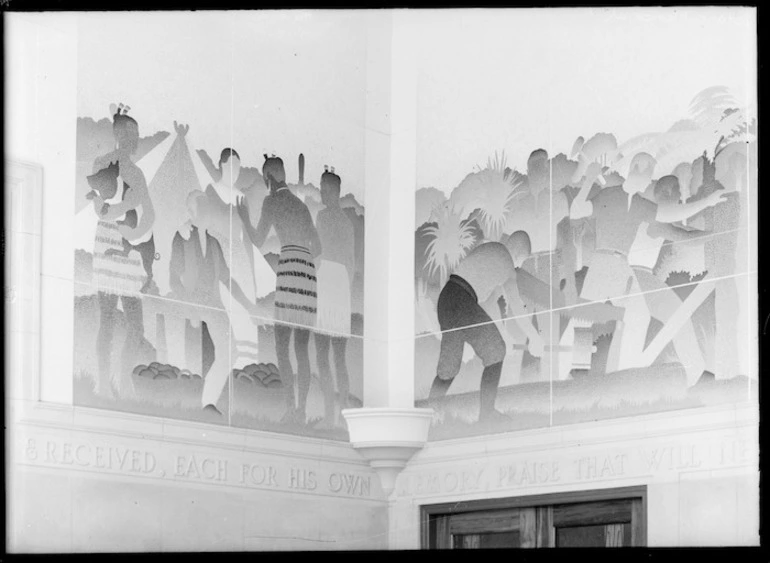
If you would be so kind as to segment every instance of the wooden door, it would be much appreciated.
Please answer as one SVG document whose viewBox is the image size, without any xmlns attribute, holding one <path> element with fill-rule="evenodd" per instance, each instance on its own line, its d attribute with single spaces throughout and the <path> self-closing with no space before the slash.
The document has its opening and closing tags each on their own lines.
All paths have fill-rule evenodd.
<svg viewBox="0 0 770 563">
<path fill-rule="evenodd" d="M 542 495 L 505 499 L 496 499 L 426 506 L 421 509 L 422 544 L 424 549 L 542 548 L 552 547 L 621 547 L 646 545 L 646 489 L 642 487 L 623 488 Z"/>
<path fill-rule="evenodd" d="M 537 524 L 535 508 L 514 509 L 474 512 L 444 516 L 438 518 L 436 530 L 437 536 L 436 547 L 440 549 L 467 549 L 528 548 L 537 547 Z"/>
<path fill-rule="evenodd" d="M 493 509 L 444 514 L 433 518 L 430 534 L 435 539 L 430 542 L 431 548 L 444 549 L 536 548 L 557 547 L 617 547 L 640 546 L 645 544 L 643 498 L 626 498 L 544 505 L 517 508 Z"/>
<path fill-rule="evenodd" d="M 570 504 L 555 506 L 551 509 L 550 535 L 549 544 L 554 547 L 625 547 L 640 545 L 640 518 L 641 500 L 634 499 Z"/>
</svg>

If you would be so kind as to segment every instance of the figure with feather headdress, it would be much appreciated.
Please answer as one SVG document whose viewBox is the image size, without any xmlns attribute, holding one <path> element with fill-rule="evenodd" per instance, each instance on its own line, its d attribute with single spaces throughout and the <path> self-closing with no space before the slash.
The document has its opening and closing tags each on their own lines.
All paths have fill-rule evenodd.
<svg viewBox="0 0 770 563">
<path fill-rule="evenodd" d="M 259 249 L 263 246 L 270 230 L 274 228 L 281 243 L 281 250 L 276 273 L 275 316 L 276 354 L 281 377 L 285 379 L 286 399 L 286 411 L 283 421 L 305 423 L 307 400 L 310 386 L 309 337 L 316 324 L 317 312 L 317 294 L 316 259 L 322 252 L 322 244 L 308 208 L 288 187 L 283 160 L 279 157 L 264 154 L 265 160 L 262 170 L 264 181 L 269 193 L 263 204 L 259 221 L 256 227 L 251 224 L 248 202 L 244 197 L 238 200 L 237 210 L 246 233 L 254 246 Z M 288 351 L 293 332 L 297 365 L 297 382 L 295 395 L 294 374 Z"/>
<path fill-rule="evenodd" d="M 139 351 L 145 343 L 141 292 L 147 292 L 153 283 L 152 263 L 155 258 L 153 232 L 155 214 L 144 175 L 131 158 L 138 148 L 139 134 L 137 121 L 126 114 L 130 108 L 122 104 L 109 107 L 113 117 L 113 131 L 116 147 L 113 151 L 96 159 L 93 166 L 94 174 L 88 178 L 92 191 L 88 194 L 99 220 L 95 236 L 94 257 L 94 271 L 100 307 L 100 320 L 97 339 L 97 351 L 99 370 L 97 391 L 109 395 L 112 388 L 121 394 L 130 393 L 132 369 L 137 363 Z M 126 335 L 122 350 L 120 370 L 115 377 L 110 364 L 114 326 L 119 298 L 127 323 Z M 122 193 L 117 189 L 119 177 L 123 182 Z"/>
</svg>

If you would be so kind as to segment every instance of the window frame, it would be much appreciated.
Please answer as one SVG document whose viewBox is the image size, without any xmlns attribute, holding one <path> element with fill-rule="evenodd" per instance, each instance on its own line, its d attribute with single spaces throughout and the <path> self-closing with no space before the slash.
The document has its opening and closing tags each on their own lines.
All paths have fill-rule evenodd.
<svg viewBox="0 0 770 563">
<path fill-rule="evenodd" d="M 537 515 L 536 522 L 537 532 L 540 537 L 548 536 L 550 546 L 555 546 L 555 525 L 573 525 L 586 521 L 570 514 L 569 508 L 563 508 L 564 505 L 598 502 L 603 504 L 602 510 L 612 512 L 615 506 L 612 501 L 632 501 L 630 511 L 632 535 L 632 546 L 643 547 L 647 545 L 647 485 L 636 486 L 510 497 L 420 505 L 421 549 L 443 549 L 436 547 L 439 536 L 442 540 L 449 531 L 449 517 L 467 513 L 497 511 L 516 509 L 535 508 Z"/>
</svg>

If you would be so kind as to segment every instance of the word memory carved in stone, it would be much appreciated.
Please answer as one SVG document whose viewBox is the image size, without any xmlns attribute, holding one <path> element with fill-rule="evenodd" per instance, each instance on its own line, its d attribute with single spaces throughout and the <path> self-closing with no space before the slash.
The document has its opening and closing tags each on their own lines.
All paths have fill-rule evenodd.
<svg viewBox="0 0 770 563">
<path fill-rule="evenodd" d="M 539 487 L 550 485 L 608 481 L 628 477 L 652 477 L 672 472 L 717 469 L 725 467 L 745 467 L 757 463 L 757 445 L 749 439 L 737 438 L 687 444 L 663 445 L 654 447 L 620 448 L 605 452 L 571 456 L 558 454 L 546 455 L 536 459 L 514 458 L 509 460 L 482 462 L 476 461 L 436 470 L 415 469 L 406 471 L 399 478 L 396 495 L 404 497 L 481 492 Z"/>
</svg>

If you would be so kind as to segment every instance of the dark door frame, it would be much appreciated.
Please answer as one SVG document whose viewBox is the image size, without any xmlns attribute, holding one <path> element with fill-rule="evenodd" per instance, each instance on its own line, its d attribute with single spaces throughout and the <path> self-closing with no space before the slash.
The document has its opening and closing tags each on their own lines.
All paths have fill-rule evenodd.
<svg viewBox="0 0 770 563">
<path fill-rule="evenodd" d="M 420 523 L 421 549 L 431 549 L 431 539 L 436 537 L 435 524 L 438 516 L 445 516 L 471 512 L 518 508 L 526 508 L 603 501 L 640 499 L 638 514 L 634 514 L 634 533 L 636 546 L 647 546 L 647 485 L 577 491 L 499 498 L 420 505 Z"/>
</svg>

